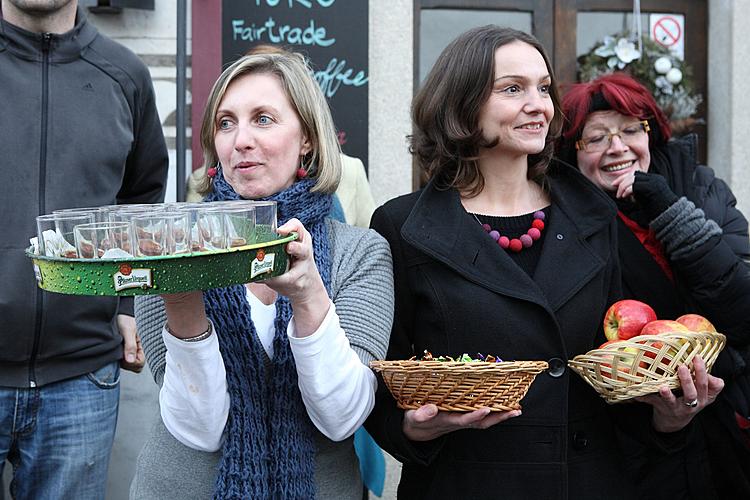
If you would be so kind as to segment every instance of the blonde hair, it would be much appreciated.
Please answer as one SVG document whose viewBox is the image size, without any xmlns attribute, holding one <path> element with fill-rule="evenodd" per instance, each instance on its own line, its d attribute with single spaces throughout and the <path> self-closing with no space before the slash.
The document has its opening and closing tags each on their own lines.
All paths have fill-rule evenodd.
<svg viewBox="0 0 750 500">
<path fill-rule="evenodd" d="M 308 171 L 308 177 L 315 180 L 313 191 L 333 193 L 338 186 L 341 175 L 340 148 L 329 106 L 320 88 L 314 79 L 312 71 L 301 54 L 280 50 L 278 52 L 247 55 L 239 59 L 222 72 L 212 88 L 203 115 L 200 137 L 204 160 L 203 165 L 206 169 L 216 166 L 219 161 L 215 148 L 216 122 L 215 118 L 220 104 L 230 84 L 239 77 L 248 74 L 272 74 L 278 77 L 289 100 L 296 112 L 301 123 L 303 133 L 310 143 L 310 152 L 305 155 L 303 167 Z M 198 185 L 198 190 L 201 195 L 205 195 L 211 191 L 211 180 L 205 176 Z"/>
</svg>

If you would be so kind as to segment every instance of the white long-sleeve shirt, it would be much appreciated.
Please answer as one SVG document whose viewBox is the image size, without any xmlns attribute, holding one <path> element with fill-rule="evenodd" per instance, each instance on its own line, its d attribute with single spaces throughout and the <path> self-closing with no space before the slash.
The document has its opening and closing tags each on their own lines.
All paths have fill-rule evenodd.
<svg viewBox="0 0 750 500">
<path fill-rule="evenodd" d="M 351 347 L 331 301 L 328 312 L 321 325 L 311 336 L 296 338 L 294 318 L 289 323 L 287 333 L 295 361 L 302 398 L 311 421 L 324 435 L 335 441 L 346 439 L 363 423 L 373 408 L 377 383 L 374 373 L 362 363 Z M 225 367 L 219 349 L 218 339 L 211 324 L 212 334 L 207 339 L 197 342 L 185 342 L 173 336 L 164 328 L 161 333 L 167 348 L 164 382 L 159 396 L 162 418 L 166 427 L 173 436 L 186 446 L 203 451 L 215 451 L 219 449 L 229 410 L 229 395 L 227 387 Z M 248 300 L 251 304 L 251 316 L 260 340 L 269 357 L 273 357 L 272 344 L 274 331 L 275 305 L 265 306 L 248 290 Z"/>
</svg>

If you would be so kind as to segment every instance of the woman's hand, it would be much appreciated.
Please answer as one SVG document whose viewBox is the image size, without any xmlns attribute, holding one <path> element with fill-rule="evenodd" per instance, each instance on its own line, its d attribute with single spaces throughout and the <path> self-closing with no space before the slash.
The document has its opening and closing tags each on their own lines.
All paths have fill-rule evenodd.
<svg viewBox="0 0 750 500">
<path fill-rule="evenodd" d="M 404 418 L 402 428 L 405 435 L 412 441 L 426 441 L 434 439 L 451 432 L 462 429 L 486 429 L 511 418 L 521 415 L 521 411 L 517 410 L 501 412 L 492 412 L 487 408 L 480 409 L 469 413 L 445 412 L 438 411 L 437 407 L 433 404 L 423 406 L 416 410 L 406 410 Z"/>
<path fill-rule="evenodd" d="M 724 387 L 724 381 L 707 373 L 706 367 L 702 357 L 698 355 L 693 359 L 694 375 L 691 374 L 687 366 L 683 365 L 678 368 L 678 375 L 683 393 L 682 397 L 676 397 L 666 385 L 659 387 L 659 393 L 634 398 L 638 401 L 652 405 L 653 409 L 652 423 L 655 429 L 660 432 L 677 432 L 686 426 L 698 412 L 713 402 Z"/>
<path fill-rule="evenodd" d="M 268 279 L 264 283 L 280 294 L 289 298 L 293 309 L 297 337 L 309 336 L 319 328 L 325 318 L 330 306 L 330 301 L 314 260 L 312 242 L 312 237 L 299 220 L 294 218 L 278 228 L 278 233 L 285 235 L 295 231 L 298 235 L 298 239 L 288 243 L 286 249 L 291 259 L 291 267 L 287 272 L 280 276 Z"/>
<path fill-rule="evenodd" d="M 162 295 L 165 306 L 168 327 L 171 334 L 176 337 L 181 339 L 195 337 L 207 331 L 209 323 L 205 311 L 202 291 L 191 291 L 182 293 L 166 294 Z"/>
<path fill-rule="evenodd" d="M 654 220 L 678 200 L 678 196 L 672 191 L 664 177 L 658 174 L 639 172 L 634 173 L 634 180 L 632 184 L 632 193 L 635 200 L 646 212 L 649 216 L 650 220 Z"/>
<path fill-rule="evenodd" d="M 625 199 L 629 198 L 633 196 L 633 185 L 635 177 L 634 172 L 622 175 L 613 181 L 612 184 L 616 189 L 616 193 L 615 195 L 617 199 Z"/>
</svg>

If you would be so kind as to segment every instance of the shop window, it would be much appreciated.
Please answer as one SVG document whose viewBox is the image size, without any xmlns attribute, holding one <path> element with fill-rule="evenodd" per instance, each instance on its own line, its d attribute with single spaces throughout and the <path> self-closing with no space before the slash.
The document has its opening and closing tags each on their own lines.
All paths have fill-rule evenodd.
<svg viewBox="0 0 750 500">
<path fill-rule="evenodd" d="M 530 12 L 513 12 L 497 10 L 438 9 L 424 9 L 421 14 L 419 38 L 419 82 L 422 82 L 437 59 L 440 53 L 452 40 L 465 31 L 473 27 L 489 24 L 494 24 L 509 27 L 530 33 L 532 29 L 532 16 Z"/>
</svg>

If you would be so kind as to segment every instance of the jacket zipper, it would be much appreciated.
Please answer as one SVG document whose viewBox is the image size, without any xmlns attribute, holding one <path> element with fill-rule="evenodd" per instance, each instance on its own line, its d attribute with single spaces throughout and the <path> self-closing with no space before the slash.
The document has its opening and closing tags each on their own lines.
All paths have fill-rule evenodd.
<svg viewBox="0 0 750 500">
<path fill-rule="evenodd" d="M 45 198 L 46 184 L 46 159 L 47 139 L 48 117 L 48 100 L 49 84 L 48 80 L 49 64 L 49 53 L 51 37 L 51 33 L 43 33 L 41 46 L 43 58 L 42 73 L 42 103 L 41 136 L 39 172 L 39 189 L 38 194 L 39 214 L 45 214 L 46 208 Z M 37 300 L 35 333 L 31 357 L 29 367 L 29 386 L 32 388 L 36 387 L 35 364 L 39 347 L 41 332 L 41 326 L 44 307 L 44 295 L 41 289 L 37 287 Z"/>
</svg>

